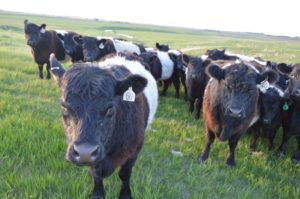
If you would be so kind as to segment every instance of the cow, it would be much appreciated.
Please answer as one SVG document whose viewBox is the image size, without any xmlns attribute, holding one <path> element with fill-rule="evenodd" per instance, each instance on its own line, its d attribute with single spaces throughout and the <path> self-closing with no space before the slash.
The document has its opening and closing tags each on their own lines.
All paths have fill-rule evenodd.
<svg viewBox="0 0 300 199">
<path fill-rule="evenodd" d="M 73 38 L 75 42 L 83 48 L 84 61 L 90 62 L 97 61 L 109 54 L 113 53 L 126 52 L 137 53 L 135 54 L 139 55 L 146 50 L 144 48 L 142 45 L 137 45 L 127 41 L 113 39 L 113 38 L 98 37 L 82 36 L 74 36 Z"/>
<path fill-rule="evenodd" d="M 222 141 L 228 140 L 230 152 L 227 158 L 226 162 L 229 167 L 235 166 L 235 149 L 240 138 L 247 130 L 247 129 L 259 119 L 259 109 L 258 104 L 259 92 L 257 86 L 258 84 L 267 79 L 271 83 L 276 82 L 278 77 L 274 71 L 270 70 L 260 73 L 255 70 L 252 65 L 239 61 L 232 61 L 230 62 L 223 62 L 222 66 L 217 62 L 213 62 L 207 67 L 206 72 L 211 78 L 206 87 L 204 95 L 203 108 L 203 114 L 205 127 L 206 139 L 205 147 L 199 158 L 199 163 L 204 162 L 208 158 L 211 146 L 215 138 L 216 137 Z"/>
<path fill-rule="evenodd" d="M 61 42 L 56 33 L 56 31 L 52 30 L 46 30 L 46 24 L 43 24 L 39 26 L 33 23 L 29 23 L 28 20 L 24 20 L 24 28 L 25 36 L 27 43 L 31 48 L 31 52 L 33 56 L 34 60 L 38 65 L 39 71 L 39 76 L 42 80 L 43 78 L 43 65 L 46 64 L 47 66 L 47 74 L 46 79 L 50 79 L 51 75 L 50 74 L 50 68 L 49 57 L 51 53 L 54 53 L 58 60 L 63 61 L 67 59 L 65 52 L 62 42 Z"/>
<path fill-rule="evenodd" d="M 172 53 L 165 52 L 161 51 L 149 51 L 141 54 L 140 55 L 149 66 L 150 67 L 150 71 L 154 78 L 159 81 L 163 81 L 163 89 L 161 93 L 162 96 L 165 96 L 168 88 L 171 83 L 173 83 L 176 92 L 175 95 L 176 98 L 179 98 L 180 83 L 179 72 L 179 68 L 183 66 L 178 67 L 180 66 L 177 65 L 183 63 L 181 62 L 177 62 L 177 56 Z"/>
<path fill-rule="evenodd" d="M 61 92 L 61 110 L 64 130 L 68 141 L 68 145 L 66 155 L 66 159 L 72 163 L 79 166 L 90 166 L 92 176 L 94 181 L 93 198 L 105 198 L 105 191 L 103 185 L 103 179 L 109 176 L 120 166 L 119 175 L 122 182 L 119 198 L 131 198 L 130 180 L 131 172 L 140 151 L 143 145 L 146 128 L 150 125 L 153 119 L 157 108 L 158 100 L 158 94 L 156 82 L 150 73 L 137 61 L 126 60 L 124 57 L 116 56 L 109 57 L 102 62 L 96 63 L 74 63 L 70 69 L 65 71 L 52 53 L 50 60 L 52 73 L 60 88 Z"/>
<path fill-rule="evenodd" d="M 256 149 L 256 142 L 261 132 L 259 131 L 264 131 L 263 135 L 268 138 L 268 146 L 269 150 L 274 149 L 274 140 L 277 130 L 282 126 L 284 132 L 286 128 L 288 104 L 289 100 L 284 97 L 284 92 L 287 87 L 289 80 L 288 76 L 281 73 L 277 70 L 277 66 L 276 62 L 269 62 L 265 70 L 273 69 L 277 73 L 279 77 L 278 81 L 272 84 L 267 81 L 260 85 L 258 87 L 260 91 L 260 118 L 257 125 L 255 125 L 256 129 L 253 129 L 253 138 L 250 145 L 250 150 L 255 151 Z M 277 65 L 285 65 L 287 64 L 283 63 Z"/>
<path fill-rule="evenodd" d="M 190 113 L 194 113 L 194 107 L 196 106 L 195 116 L 195 120 L 200 118 L 202 104 L 203 102 L 204 91 L 206 86 L 209 79 L 208 75 L 205 72 L 205 67 L 209 65 L 210 61 L 207 57 L 207 56 L 196 57 L 192 56 L 189 57 L 185 56 L 184 58 L 186 63 L 188 63 L 188 66 L 186 70 L 186 78 L 187 94 L 189 102 L 189 109 Z"/>
<path fill-rule="evenodd" d="M 282 64 L 277 66 L 278 70 L 284 74 L 289 75 L 289 82 L 284 94 L 285 98 L 289 99 L 289 102 L 286 107 L 287 111 L 287 118 L 286 128 L 285 130 L 284 128 L 282 141 L 278 151 L 280 155 L 284 155 L 286 152 L 287 145 L 290 137 L 294 135 L 297 141 L 297 150 L 293 156 L 292 158 L 295 163 L 300 164 L 300 63 L 290 66 Z"/>
<path fill-rule="evenodd" d="M 58 36 L 61 40 L 63 44 L 64 50 L 65 48 L 65 53 L 69 55 L 71 57 L 71 61 L 74 63 L 75 62 L 83 61 L 83 51 L 82 46 L 77 44 L 73 39 L 74 36 L 79 36 L 79 34 L 78 33 L 69 31 L 70 32 L 64 31 L 56 31 Z"/>
</svg>

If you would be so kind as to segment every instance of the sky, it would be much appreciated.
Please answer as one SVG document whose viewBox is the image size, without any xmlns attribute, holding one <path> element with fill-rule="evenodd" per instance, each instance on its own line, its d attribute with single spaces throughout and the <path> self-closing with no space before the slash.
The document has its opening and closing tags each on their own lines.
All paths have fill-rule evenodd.
<svg viewBox="0 0 300 199">
<path fill-rule="evenodd" d="M 184 27 L 192 28 L 218 30 L 245 32 L 255 32 L 275 35 L 294 36 L 300 37 L 300 0 L 204 0 L 146 0 L 85 0 L 81 1 L 71 0 L 50 0 L 46 1 L 38 0 L 2 0 L 0 6 L 0 10 L 16 11 L 29 13 L 62 16 L 69 16 L 87 18 L 98 18 L 100 19 L 140 23 Z"/>
</svg>

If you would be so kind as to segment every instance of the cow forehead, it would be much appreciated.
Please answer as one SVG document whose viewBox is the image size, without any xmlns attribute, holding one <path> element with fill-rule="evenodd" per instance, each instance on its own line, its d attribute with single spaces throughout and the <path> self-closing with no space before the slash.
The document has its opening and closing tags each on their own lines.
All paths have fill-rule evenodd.
<svg viewBox="0 0 300 199">
<path fill-rule="evenodd" d="M 25 27 L 25 32 L 28 33 L 35 32 L 39 32 L 39 26 L 38 26 L 35 24 L 27 24 Z"/>
</svg>

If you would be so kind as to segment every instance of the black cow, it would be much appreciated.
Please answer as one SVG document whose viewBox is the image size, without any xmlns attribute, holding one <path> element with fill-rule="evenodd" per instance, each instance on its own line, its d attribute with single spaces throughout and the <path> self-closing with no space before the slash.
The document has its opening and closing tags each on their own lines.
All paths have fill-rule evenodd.
<svg viewBox="0 0 300 199">
<path fill-rule="evenodd" d="M 99 38 L 87 36 L 74 36 L 73 38 L 74 40 L 77 44 L 82 46 L 83 50 L 84 60 L 89 62 L 98 61 L 105 56 L 112 53 L 126 52 L 135 53 L 138 55 L 145 51 L 144 47 L 141 45 L 137 45 L 127 41 L 113 39 L 111 38 Z"/>
<path fill-rule="evenodd" d="M 58 60 L 62 61 L 66 59 L 66 56 L 64 48 L 61 41 L 54 30 L 46 30 L 46 24 L 43 24 L 39 26 L 33 23 L 29 23 L 28 20 L 24 20 L 24 30 L 27 43 L 31 48 L 31 52 L 33 56 L 34 60 L 38 65 L 40 78 L 43 79 L 43 65 L 47 63 L 47 74 L 46 78 L 50 80 L 50 68 L 49 57 L 51 53 L 55 54 Z"/>
<path fill-rule="evenodd" d="M 289 83 L 287 88 L 285 92 L 285 97 L 289 99 L 290 100 L 288 106 L 287 115 L 287 119 L 286 128 L 283 133 L 283 137 L 282 142 L 279 148 L 279 153 L 281 154 L 285 154 L 289 138 L 292 136 L 295 136 L 297 141 L 297 150 L 293 157 L 294 162 L 299 164 L 300 162 L 300 64 L 295 64 L 292 66 L 282 65 L 278 65 L 278 70 L 285 74 L 289 75 Z"/>
<path fill-rule="evenodd" d="M 73 62 L 83 61 L 83 51 L 82 46 L 77 44 L 73 39 L 74 36 L 78 36 L 80 35 L 74 32 L 68 32 L 64 31 L 58 32 L 57 30 L 57 33 L 58 37 L 62 40 L 65 51 L 71 58 L 72 62 L 75 63 Z"/>
<path fill-rule="evenodd" d="M 276 68 L 277 64 L 274 62 L 269 62 L 265 70 L 273 69 L 279 75 L 279 80 L 275 83 L 271 84 L 267 81 L 263 82 L 261 85 L 257 85 L 260 91 L 260 118 L 258 122 L 253 130 L 253 139 L 250 145 L 250 149 L 254 151 L 256 148 L 256 142 L 262 130 L 264 136 L 268 138 L 269 141 L 268 146 L 269 149 L 273 149 L 274 145 L 273 143 L 276 133 L 281 126 L 283 127 L 283 131 L 285 131 L 287 121 L 284 121 L 287 119 L 288 101 L 284 96 L 284 91 L 287 87 L 289 79 L 287 75 L 282 74 L 278 72 Z M 284 65 L 282 63 L 278 65 Z"/>
<path fill-rule="evenodd" d="M 195 120 L 200 118 L 201 109 L 203 101 L 204 91 L 206 86 L 209 79 L 208 75 L 205 72 L 205 67 L 209 65 L 210 61 L 207 57 L 204 56 L 200 57 L 192 57 L 194 56 L 186 57 L 185 55 L 185 60 L 188 64 L 188 66 L 186 72 L 186 80 L 187 92 L 189 103 L 189 111 L 193 114 L 195 103 L 196 102 Z"/>
<path fill-rule="evenodd" d="M 94 181 L 93 198 L 105 198 L 105 193 L 103 185 L 103 179 L 111 175 L 116 168 L 120 167 L 119 176 L 122 182 L 120 194 L 120 198 L 131 198 L 130 180 L 131 172 L 144 141 L 145 130 L 149 125 L 154 117 L 156 111 L 158 100 L 158 96 L 156 82 L 149 72 L 144 69 L 144 66 L 135 61 L 130 61 L 118 56 L 107 58 L 105 62 L 95 63 L 76 63 L 66 72 L 52 54 L 51 56 L 51 70 L 61 90 L 61 109 L 64 129 L 68 140 L 68 146 L 66 154 L 66 159 L 79 166 L 90 166 Z"/>
<path fill-rule="evenodd" d="M 258 102 L 259 92 L 257 86 L 259 84 L 266 79 L 271 83 L 277 81 L 278 75 L 273 71 L 266 71 L 262 73 L 259 73 L 246 63 L 242 62 L 233 62 L 227 63 L 221 67 L 215 63 L 211 63 L 207 68 L 207 72 L 211 77 L 206 87 L 204 97 L 203 107 L 206 138 L 206 145 L 199 159 L 200 163 L 204 161 L 208 158 L 211 146 L 216 136 L 222 141 L 228 140 L 229 144 L 230 152 L 226 162 L 228 166 L 235 166 L 235 161 L 234 154 L 239 138 L 245 133 L 249 127 L 257 121 L 258 117 Z"/>
</svg>

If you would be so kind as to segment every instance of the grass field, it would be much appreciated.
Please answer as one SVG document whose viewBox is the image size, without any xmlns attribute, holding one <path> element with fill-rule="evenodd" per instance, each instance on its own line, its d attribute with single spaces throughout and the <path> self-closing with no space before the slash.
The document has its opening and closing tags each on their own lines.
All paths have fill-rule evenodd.
<svg viewBox="0 0 300 199">
<path fill-rule="evenodd" d="M 23 29 L 23 22 L 25 18 L 37 24 L 46 23 L 48 28 L 71 30 L 88 35 L 108 35 L 103 30 L 112 29 L 119 33 L 132 35 L 135 41 L 141 42 L 150 47 L 154 46 L 155 42 L 167 43 L 174 49 L 194 48 L 198 49 L 188 53 L 195 55 L 200 55 L 210 48 L 226 48 L 233 52 L 254 56 L 258 56 L 275 61 L 291 63 L 300 62 L 300 42 L 259 35 L 248 37 L 242 34 L 232 36 L 228 33 L 195 30 L 142 25 L 101 22 L 89 20 L 15 14 L 0 12 L 0 198 L 68 198 L 89 198 L 93 183 L 86 167 L 77 167 L 64 160 L 66 144 L 61 121 L 59 102 L 60 93 L 54 81 L 40 80 L 38 76 L 38 69 L 31 56 L 29 47 L 25 45 Z M 236 152 L 236 168 L 231 169 L 224 165 L 228 150 L 228 144 L 217 141 L 213 145 L 210 157 L 207 163 L 200 165 L 197 162 L 198 155 L 204 146 L 204 139 L 203 122 L 194 120 L 187 110 L 187 103 L 182 99 L 174 99 L 174 89 L 169 89 L 167 96 L 159 98 L 159 108 L 151 129 L 147 133 L 144 147 L 134 168 L 131 182 L 134 199 L 182 199 L 215 198 L 271 198 L 300 198 L 300 166 L 293 164 L 290 158 L 296 146 L 294 139 L 289 142 L 288 153 L 285 157 L 277 157 L 275 151 L 267 151 L 266 146 L 266 140 L 260 140 L 258 144 L 258 153 L 251 154 L 248 149 L 250 139 L 247 135 L 240 140 Z M 116 173 L 104 181 L 107 198 L 117 198 L 120 187 L 120 181 Z M 172 155 L 171 149 L 179 150 L 183 153 L 182 157 Z M 275 142 L 277 148 L 282 138 L 279 132 Z M 191 142 L 185 138 L 192 138 Z"/>
</svg>

